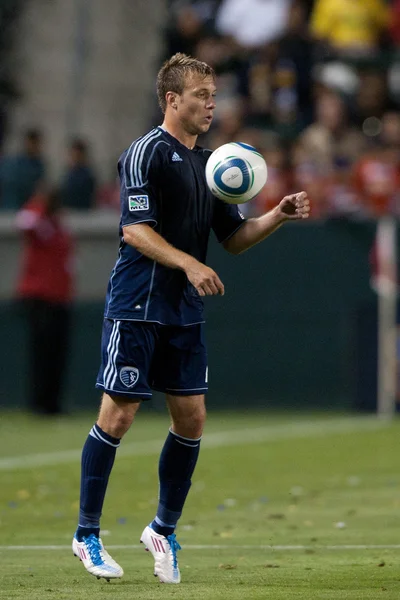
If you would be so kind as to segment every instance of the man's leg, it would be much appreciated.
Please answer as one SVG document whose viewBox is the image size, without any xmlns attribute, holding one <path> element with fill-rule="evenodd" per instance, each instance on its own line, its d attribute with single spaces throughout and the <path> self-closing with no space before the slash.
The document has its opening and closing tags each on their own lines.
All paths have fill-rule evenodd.
<svg viewBox="0 0 400 600">
<path fill-rule="evenodd" d="M 206 416 L 205 402 L 204 395 L 198 396 L 173 396 L 167 395 L 167 401 L 169 410 L 171 415 L 172 425 L 160 456 L 159 467 L 160 494 L 157 514 L 151 526 L 158 533 L 167 536 L 173 533 L 181 515 L 185 501 L 191 485 L 191 479 L 198 459 L 201 438 Z"/>
<path fill-rule="evenodd" d="M 77 533 L 78 540 L 83 536 L 92 533 L 99 535 L 100 519 L 109 478 L 114 462 L 117 449 L 123 436 L 128 430 L 140 405 L 140 402 L 128 402 L 117 396 L 110 396 L 104 392 L 101 404 L 98 420 L 89 433 L 82 452 L 81 471 L 81 489 L 79 523 Z"/>
<path fill-rule="evenodd" d="M 146 527 L 142 535 L 141 540 L 152 553 L 155 559 L 155 573 L 161 581 L 168 583 L 180 583 L 180 576 L 176 558 L 176 550 L 180 548 L 175 540 L 174 531 L 182 512 L 185 501 L 191 485 L 191 479 L 198 459 L 201 438 L 206 416 L 205 399 L 204 395 L 190 396 L 177 396 L 167 395 L 167 401 L 172 423 L 170 430 L 160 456 L 159 467 L 159 481 L 160 485 L 159 502 L 156 516 L 150 526 Z"/>
<path fill-rule="evenodd" d="M 83 562 L 88 571 L 98 577 L 110 578 L 121 577 L 123 573 L 122 569 L 110 557 L 99 540 L 100 524 L 100 519 L 109 478 L 114 462 L 116 451 L 123 436 L 129 428 L 140 405 L 140 401 L 134 402 L 125 400 L 120 396 L 104 393 L 98 419 L 89 434 L 83 449 L 81 465 L 81 485 L 79 523 L 73 542 L 73 551 Z"/>
</svg>

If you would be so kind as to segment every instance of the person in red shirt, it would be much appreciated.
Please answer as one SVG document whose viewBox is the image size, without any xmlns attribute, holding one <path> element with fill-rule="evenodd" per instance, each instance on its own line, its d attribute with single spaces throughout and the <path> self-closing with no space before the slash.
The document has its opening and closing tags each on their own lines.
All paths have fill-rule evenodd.
<svg viewBox="0 0 400 600">
<path fill-rule="evenodd" d="M 255 208 L 255 212 L 258 216 L 268 211 L 276 205 L 276 199 L 289 194 L 291 181 L 289 175 L 286 163 L 286 158 L 284 148 L 277 144 L 265 150 L 262 153 L 268 166 L 268 184 L 261 190 L 252 203 Z"/>
<path fill-rule="evenodd" d="M 22 302 L 28 322 L 30 374 L 29 378 L 30 406 L 33 411 L 40 414 L 57 414 L 62 412 L 61 397 L 62 384 L 65 371 L 68 349 L 70 322 L 70 308 L 73 295 L 73 272 L 72 268 L 73 240 L 61 217 L 60 210 L 60 195 L 55 189 L 35 196 L 17 213 L 16 224 L 24 238 L 22 264 L 17 284 L 17 296 Z"/>
<path fill-rule="evenodd" d="M 393 43 L 397 48 L 400 47 L 400 0 L 393 0 L 390 9 L 390 19 L 389 30 L 391 37 Z"/>
<path fill-rule="evenodd" d="M 386 145 L 382 145 L 375 148 L 367 154 L 361 157 L 359 161 L 355 164 L 353 176 L 353 182 L 354 188 L 359 197 L 360 201 L 368 215 L 373 218 L 378 218 L 388 213 L 399 214 L 400 168 L 396 149 Z"/>
</svg>

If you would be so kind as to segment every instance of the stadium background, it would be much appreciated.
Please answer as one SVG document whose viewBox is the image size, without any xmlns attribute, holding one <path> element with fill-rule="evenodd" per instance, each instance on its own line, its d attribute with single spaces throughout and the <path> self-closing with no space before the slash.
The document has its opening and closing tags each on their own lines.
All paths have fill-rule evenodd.
<svg viewBox="0 0 400 600">
<path fill-rule="evenodd" d="M 247 0 L 243 15 L 238 0 L 198 0 L 163 3 L 156 0 L 113 0 L 111 11 L 107 0 L 41 1 L 2 0 L 0 11 L 1 152 L 4 158 L 17 151 L 24 128 L 37 126 L 44 134 L 44 157 L 49 181 L 58 182 L 65 171 L 65 148 L 72 135 L 87 140 L 98 189 L 90 207 L 67 208 L 67 216 L 77 240 L 77 293 L 74 307 L 73 340 L 65 396 L 69 407 L 96 408 L 99 395 L 92 385 L 97 371 L 103 302 L 107 281 L 117 253 L 118 204 L 115 179 L 115 163 L 122 149 L 160 119 L 154 92 L 155 75 L 162 60 L 175 51 L 185 51 L 211 62 L 218 72 L 218 106 L 215 126 L 203 143 L 213 148 L 229 140 L 249 141 L 262 150 L 270 168 L 270 178 L 264 194 L 244 208 L 251 214 L 259 214 L 290 190 L 306 189 L 313 202 L 313 216 L 309 223 L 284 227 L 268 241 L 240 257 L 229 257 L 212 243 L 209 260 L 226 285 L 226 297 L 206 300 L 210 357 L 210 407 L 267 407 L 372 408 L 374 400 L 375 336 L 375 294 L 371 287 L 371 255 L 377 218 L 384 214 L 399 215 L 400 112 L 399 2 L 366 2 L 372 14 L 365 20 L 346 18 L 346 7 L 333 23 L 330 14 L 332 1 Z M 25 332 L 15 302 L 15 283 L 22 243 L 14 225 L 15 212 L 0 195 L 0 321 L 2 330 L 0 405 L 25 406 L 26 377 Z M 155 399 L 152 407 L 157 410 L 161 400 Z M 266 18 L 265 6 L 274 17 Z"/>
<path fill-rule="evenodd" d="M 353 413 L 352 408 L 373 408 L 376 395 L 376 296 L 370 282 L 376 283 L 375 234 L 378 216 L 399 214 L 399 0 L 173 0 L 0 0 L 0 426 L 0 598 L 6 600 L 85 600 L 89 597 L 154 600 L 220 599 L 239 600 L 396 600 L 400 597 L 398 520 L 400 503 L 399 420 Z M 102 517 L 102 540 L 126 573 L 122 581 L 108 584 L 89 577 L 70 550 L 78 512 L 81 449 L 97 411 L 99 395 L 93 384 L 98 365 L 103 304 L 106 284 L 117 253 L 118 196 L 114 169 L 119 152 L 160 119 L 154 96 L 154 77 L 163 59 L 179 49 L 214 63 L 218 73 L 218 116 L 205 143 L 211 147 L 233 139 L 251 142 L 265 153 L 271 178 L 261 197 L 244 208 L 257 215 L 288 190 L 306 189 L 313 201 L 313 216 L 307 223 L 288 224 L 268 240 L 239 257 L 228 256 L 212 240 L 209 261 L 226 285 L 226 297 L 206 299 L 210 371 L 209 415 L 193 485 L 179 527 L 181 586 L 157 586 L 149 556 L 138 542 L 144 525 L 152 520 L 157 502 L 157 459 L 169 425 L 163 400 L 157 396 L 140 414 L 119 448 Z M 49 182 L 71 185 L 66 152 L 71 136 L 86 141 L 97 190 L 90 197 L 83 188 L 66 197 L 65 218 L 76 236 L 76 293 L 65 400 L 70 415 L 53 417 L 32 415 L 27 408 L 27 334 L 15 295 L 23 243 L 16 227 L 16 209 L 3 189 L 7 159 L 20 156 L 23 131 L 33 127 L 43 132 L 43 162 Z"/>
</svg>

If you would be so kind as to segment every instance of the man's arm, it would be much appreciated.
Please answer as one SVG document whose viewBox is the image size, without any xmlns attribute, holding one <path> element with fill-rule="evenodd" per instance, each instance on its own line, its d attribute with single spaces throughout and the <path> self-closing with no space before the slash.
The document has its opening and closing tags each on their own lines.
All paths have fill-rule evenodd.
<svg viewBox="0 0 400 600">
<path fill-rule="evenodd" d="M 156 232 L 147 223 L 139 223 L 123 227 L 123 231 L 124 241 L 135 248 L 142 254 L 166 267 L 173 269 L 178 269 L 184 271 L 188 279 L 198 292 L 200 296 L 224 294 L 224 286 L 218 276 L 213 270 L 186 253 L 175 248 Z"/>
<path fill-rule="evenodd" d="M 310 210 L 310 204 L 306 192 L 302 192 L 285 197 L 274 209 L 257 218 L 250 218 L 243 224 L 233 236 L 223 243 L 223 247 L 229 252 L 233 254 L 240 254 L 265 239 L 286 221 L 291 220 L 296 220 L 308 218 Z"/>
</svg>

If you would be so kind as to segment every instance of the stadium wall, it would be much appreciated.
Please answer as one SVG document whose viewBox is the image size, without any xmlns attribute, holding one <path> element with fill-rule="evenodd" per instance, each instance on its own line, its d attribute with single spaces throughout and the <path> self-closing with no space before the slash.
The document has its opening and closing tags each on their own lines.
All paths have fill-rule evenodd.
<svg viewBox="0 0 400 600">
<path fill-rule="evenodd" d="M 355 406 L 359 374 L 358 353 L 359 342 L 358 315 L 374 304 L 374 294 L 370 287 L 368 255 L 374 239 L 375 224 L 332 221 L 323 223 L 288 224 L 264 243 L 237 257 L 228 255 L 212 240 L 208 262 L 219 274 L 226 287 L 226 296 L 206 299 L 210 376 L 209 407 L 292 407 L 347 408 Z M 99 360 L 103 299 L 108 278 L 117 253 L 116 215 L 94 215 L 83 218 L 70 217 L 77 239 L 78 293 L 74 314 L 72 351 L 69 364 L 66 398 L 71 408 L 96 408 L 99 395 L 94 386 Z M 0 324 L 3 342 L 0 346 L 0 406 L 24 406 L 27 385 L 24 326 L 17 306 L 12 300 L 12 291 L 17 270 L 20 241 L 3 219 L 5 236 L 0 230 L 0 250 L 2 269 L 0 292 Z M 157 397 L 153 403 L 156 408 L 160 401 Z"/>
<path fill-rule="evenodd" d="M 11 59 L 19 97 L 13 102 L 5 147 L 6 151 L 19 147 L 21 132 L 27 127 L 39 127 L 45 135 L 45 149 L 50 177 L 56 181 L 65 166 L 64 148 L 72 136 L 84 137 L 90 143 L 92 158 L 100 180 L 105 181 L 115 177 L 115 157 L 146 129 L 156 107 L 154 78 L 163 52 L 161 33 L 167 16 L 167 4 L 158 0 L 31 0 L 21 3 L 15 46 Z"/>
</svg>

